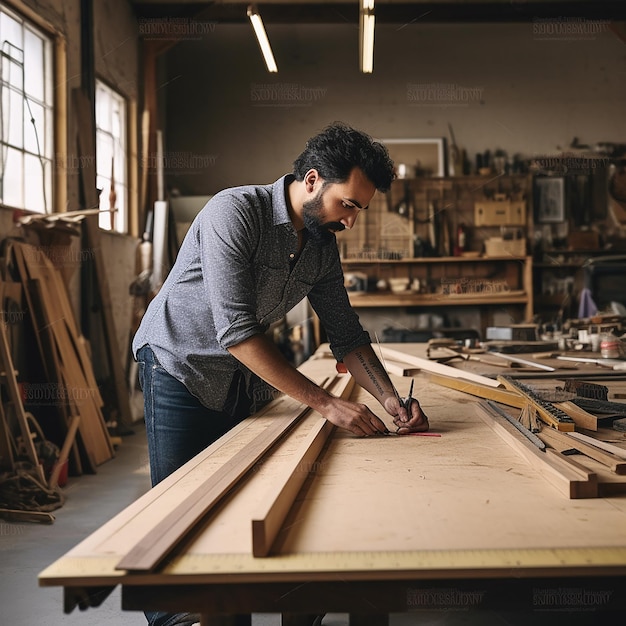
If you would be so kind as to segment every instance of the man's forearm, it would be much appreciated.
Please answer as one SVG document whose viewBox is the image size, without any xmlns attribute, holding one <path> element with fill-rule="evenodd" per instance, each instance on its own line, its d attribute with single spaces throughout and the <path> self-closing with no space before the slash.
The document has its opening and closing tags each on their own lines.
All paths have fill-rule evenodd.
<svg viewBox="0 0 626 626">
<path fill-rule="evenodd" d="M 365 389 L 383 405 L 386 398 L 390 396 L 395 396 L 394 387 L 387 373 L 382 364 L 376 355 L 371 345 L 367 344 L 355 349 L 344 357 L 344 363 L 359 385 Z"/>
<path fill-rule="evenodd" d="M 258 376 L 280 391 L 316 410 L 321 412 L 330 400 L 329 394 L 323 389 L 315 384 L 289 363 L 273 342 L 264 335 L 256 335 L 227 349 L 233 356 Z"/>
</svg>

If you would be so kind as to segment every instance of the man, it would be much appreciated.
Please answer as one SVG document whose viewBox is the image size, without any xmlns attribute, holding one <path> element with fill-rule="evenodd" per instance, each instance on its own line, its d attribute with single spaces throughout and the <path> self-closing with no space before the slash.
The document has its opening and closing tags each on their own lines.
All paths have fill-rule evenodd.
<svg viewBox="0 0 626 626">
<path fill-rule="evenodd" d="M 282 319 L 297 303 L 307 296 L 326 331 L 334 358 L 343 362 L 358 383 L 372 394 L 394 421 L 400 434 L 428 429 L 428 420 L 415 399 L 408 410 L 401 406 L 391 382 L 371 346 L 370 340 L 349 303 L 334 233 L 353 226 L 360 211 L 366 210 L 376 190 L 387 191 L 393 178 L 393 164 L 384 146 L 361 132 L 337 122 L 309 140 L 290 173 L 272 184 L 227 189 L 215 195 L 198 214 L 181 246 L 177 259 L 160 291 L 148 307 L 133 342 L 133 351 L 139 363 L 139 377 L 143 391 L 152 484 L 159 482 L 261 406 L 268 397 L 268 385 L 313 408 L 332 423 L 361 437 L 389 432 L 385 423 L 365 405 L 334 397 L 295 369 L 265 333 L 271 324 Z M 195 621 L 187 615 L 148 614 L 150 626 L 171 626 Z"/>
</svg>

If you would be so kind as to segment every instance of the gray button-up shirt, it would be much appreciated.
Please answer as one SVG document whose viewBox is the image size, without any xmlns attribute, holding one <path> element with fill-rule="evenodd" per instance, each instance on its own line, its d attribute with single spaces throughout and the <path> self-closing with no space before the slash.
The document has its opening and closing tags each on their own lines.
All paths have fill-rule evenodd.
<svg viewBox="0 0 626 626">
<path fill-rule="evenodd" d="M 306 296 L 326 331 L 332 352 L 338 361 L 353 349 L 371 342 L 349 302 L 344 286 L 342 269 L 335 239 L 326 243 L 307 241 L 296 263 L 291 262 L 298 250 L 298 237 L 287 210 L 286 187 L 294 178 L 288 175 L 269 185 L 232 188 L 217 193 L 197 215 L 182 244 L 175 262 L 161 289 L 149 305 L 133 341 L 133 355 L 144 345 L 149 344 L 163 368 L 180 381 L 209 409 L 223 409 L 234 373 L 240 369 L 250 381 L 249 372 L 226 350 L 256 334 L 263 333 Z"/>
</svg>

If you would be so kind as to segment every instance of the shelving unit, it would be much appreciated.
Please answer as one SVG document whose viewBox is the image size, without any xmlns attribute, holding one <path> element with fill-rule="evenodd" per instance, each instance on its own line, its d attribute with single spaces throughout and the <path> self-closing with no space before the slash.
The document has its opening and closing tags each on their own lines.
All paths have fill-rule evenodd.
<svg viewBox="0 0 626 626">
<path fill-rule="evenodd" d="M 511 311 L 511 318 L 519 323 L 531 320 L 533 313 L 532 258 L 528 256 L 520 257 L 505 256 L 501 257 L 461 256 L 404 259 L 398 260 L 371 260 L 351 259 L 343 261 L 344 273 L 361 272 L 367 275 L 371 284 L 381 280 L 388 281 L 392 278 L 408 277 L 411 284 L 417 278 L 420 286 L 419 293 L 413 290 L 397 293 L 387 290 L 381 290 L 350 293 L 351 304 L 356 308 L 404 307 L 412 310 L 417 309 L 431 310 L 440 307 L 479 307 L 482 333 L 491 324 L 493 311 L 504 307 Z"/>
<path fill-rule="evenodd" d="M 470 319 L 473 326 L 480 317 L 481 333 L 504 316 L 508 323 L 531 322 L 533 315 L 533 282 L 532 259 L 527 255 L 526 242 L 532 227 L 532 177 L 528 175 L 494 175 L 488 176 L 428 177 L 395 180 L 388 194 L 377 194 L 351 231 L 342 233 L 338 239 L 345 273 L 365 274 L 368 278 L 368 291 L 350 293 L 352 306 L 363 311 L 373 325 L 372 318 L 391 320 L 396 318 L 400 326 L 411 325 L 411 319 L 431 312 L 442 317 Z M 479 206 L 497 209 L 510 203 L 519 208 L 515 219 L 498 221 L 485 213 L 475 222 Z M 376 282 L 406 277 L 411 285 L 417 280 L 420 288 L 398 293 L 374 288 Z M 456 256 L 457 230 L 462 226 L 469 243 L 461 255 Z M 515 236 L 515 241 L 500 241 L 502 250 L 487 250 L 486 242 L 505 235 Z M 382 309 L 396 309 L 397 315 Z"/>
</svg>

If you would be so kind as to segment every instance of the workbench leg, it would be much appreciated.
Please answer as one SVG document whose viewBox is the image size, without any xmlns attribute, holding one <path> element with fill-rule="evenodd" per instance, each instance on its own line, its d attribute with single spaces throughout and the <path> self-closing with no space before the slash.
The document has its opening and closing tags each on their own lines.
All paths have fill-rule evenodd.
<svg viewBox="0 0 626 626">
<path fill-rule="evenodd" d="M 200 626 L 251 626 L 252 618 L 251 614 L 223 615 L 217 615 L 201 614 Z"/>
<path fill-rule="evenodd" d="M 349 613 L 349 626 L 388 626 L 389 622 L 389 614 L 373 614 Z"/>
</svg>

